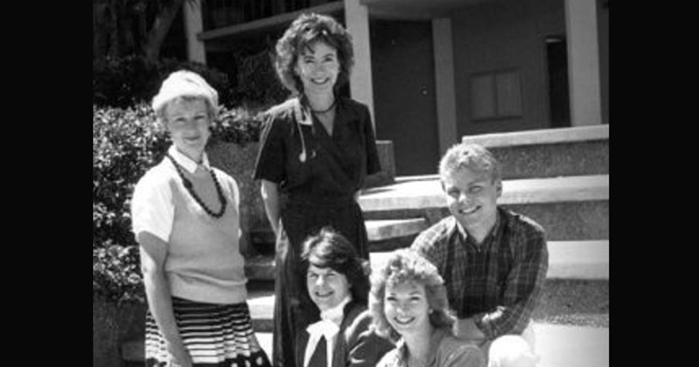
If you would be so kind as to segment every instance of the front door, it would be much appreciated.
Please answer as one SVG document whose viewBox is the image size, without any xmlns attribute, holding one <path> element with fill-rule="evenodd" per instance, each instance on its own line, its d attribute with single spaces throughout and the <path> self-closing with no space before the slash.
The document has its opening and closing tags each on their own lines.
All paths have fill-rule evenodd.
<svg viewBox="0 0 699 367">
<path fill-rule="evenodd" d="M 435 174 L 440 156 L 437 126 L 432 31 L 431 21 L 406 21 L 372 20 L 371 24 L 372 66 L 375 116 L 378 140 L 393 140 L 397 176 L 414 175 Z"/>
</svg>

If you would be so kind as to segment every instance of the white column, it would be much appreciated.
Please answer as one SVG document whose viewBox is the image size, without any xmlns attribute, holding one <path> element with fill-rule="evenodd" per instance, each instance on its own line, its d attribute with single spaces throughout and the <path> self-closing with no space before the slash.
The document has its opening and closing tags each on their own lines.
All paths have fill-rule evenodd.
<svg viewBox="0 0 699 367">
<path fill-rule="evenodd" d="M 351 33 L 353 41 L 354 57 L 354 66 L 350 78 L 350 89 L 351 97 L 367 105 L 370 111 L 375 128 L 373 89 L 372 78 L 369 22 L 368 9 L 357 0 L 345 0 L 345 18 L 347 29 Z"/>
<path fill-rule="evenodd" d="M 439 144 L 440 154 L 444 154 L 448 148 L 460 140 L 457 135 L 456 103 L 455 99 L 453 42 L 452 41 L 452 23 L 450 18 L 441 18 L 432 20 L 434 54 L 435 76 Z"/>
<path fill-rule="evenodd" d="M 205 49 L 203 41 L 197 39 L 197 35 L 203 31 L 203 23 L 201 9 L 201 0 L 195 0 L 191 2 L 186 1 L 183 5 L 185 34 L 186 38 L 188 59 L 191 61 L 206 63 L 206 58 Z"/>
<path fill-rule="evenodd" d="M 597 23 L 596 0 L 565 0 L 569 71 L 570 100 L 572 126 L 597 125 L 602 123 L 599 55 Z"/>
</svg>

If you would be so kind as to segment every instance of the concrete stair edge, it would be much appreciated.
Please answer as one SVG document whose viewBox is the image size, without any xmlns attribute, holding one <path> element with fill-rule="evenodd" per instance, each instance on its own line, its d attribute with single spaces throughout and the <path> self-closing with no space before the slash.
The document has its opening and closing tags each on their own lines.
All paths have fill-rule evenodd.
<svg viewBox="0 0 699 367">
<path fill-rule="evenodd" d="M 601 201 L 609 199 L 609 174 L 605 175 L 573 176 L 563 177 L 508 180 L 503 181 L 503 193 L 497 204 L 504 205 L 535 204 L 544 203 L 588 201 Z M 441 208 L 446 207 L 446 201 L 438 178 L 431 180 L 405 181 L 395 184 L 365 191 L 359 198 L 359 203 L 363 211 L 369 212 L 402 210 L 406 208 L 415 209 Z"/>
<path fill-rule="evenodd" d="M 571 143 L 598 140 L 609 140 L 609 125 L 596 125 L 594 126 L 585 126 L 565 128 L 546 129 L 500 133 L 485 134 L 470 136 L 462 136 L 462 142 L 469 143 L 476 143 L 482 145 L 487 148 L 494 148 L 533 145 Z"/>
<path fill-rule="evenodd" d="M 409 218 L 407 219 L 368 220 L 365 221 L 369 241 L 379 241 L 416 234 L 428 228 L 428 222 L 423 218 Z"/>
<path fill-rule="evenodd" d="M 369 219 L 365 221 L 365 224 L 369 241 L 378 241 L 415 234 L 420 232 L 428 227 L 428 223 L 423 217 L 418 218 L 396 219 Z M 251 233 L 253 238 L 253 242 L 258 243 L 274 243 L 275 240 L 271 228 L 263 228 L 261 229 L 254 229 Z"/>
</svg>

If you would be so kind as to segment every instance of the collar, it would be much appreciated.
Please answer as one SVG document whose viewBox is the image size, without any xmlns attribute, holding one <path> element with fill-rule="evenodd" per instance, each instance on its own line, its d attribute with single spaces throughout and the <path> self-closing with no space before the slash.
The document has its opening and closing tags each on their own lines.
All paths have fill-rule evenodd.
<svg viewBox="0 0 699 367">
<path fill-rule="evenodd" d="M 300 125 L 313 126 L 312 112 L 306 96 L 301 97 L 296 97 L 293 99 L 292 106 L 296 120 Z M 336 111 L 340 109 L 342 102 L 342 98 L 335 94 L 334 96 L 335 100 L 334 104 L 335 104 Z M 336 120 L 338 115 L 340 115 L 336 113 Z"/>
<path fill-rule="evenodd" d="M 442 340 L 447 334 L 447 330 L 443 328 L 436 327 L 432 332 L 430 336 L 430 341 L 429 353 L 425 365 L 429 366 L 433 365 L 436 358 L 438 350 Z M 407 345 L 404 339 L 402 337 L 396 344 L 396 348 L 399 352 L 399 356 L 404 362 L 407 366 L 408 358 L 408 352 Z"/>
<path fill-rule="evenodd" d="M 332 308 L 321 312 L 320 316 L 322 320 L 329 321 L 334 323 L 339 326 L 343 320 L 344 314 L 344 309 L 347 304 L 351 301 L 351 295 L 348 294 L 339 304 Z"/>
<path fill-rule="evenodd" d="M 312 115 L 310 109 L 306 104 L 302 103 L 301 98 L 298 97 L 294 99 L 292 106 L 297 123 L 301 125 L 312 126 L 313 124 Z"/>
<path fill-rule="evenodd" d="M 321 312 L 321 320 L 310 325 L 306 329 L 309 334 L 309 341 L 307 347 L 307 358 L 311 358 L 310 357 L 315 348 L 322 335 L 325 337 L 329 351 L 334 351 L 335 337 L 339 333 L 344 313 L 344 307 L 351 301 L 351 297 L 348 296 L 336 306 L 328 310 Z M 331 356 L 332 352 L 326 355 Z"/>
<path fill-rule="evenodd" d="M 189 173 L 193 174 L 200 165 L 179 151 L 174 144 L 169 148 L 168 152 L 175 160 L 178 164 L 186 169 Z M 202 156 L 202 166 L 208 170 L 210 166 L 208 158 L 205 151 Z"/>
<path fill-rule="evenodd" d="M 458 233 L 460 240 L 464 241 L 470 241 L 470 236 L 466 230 L 459 222 L 454 216 L 451 216 L 451 222 L 448 226 L 447 231 L 448 236 L 450 237 Z M 493 227 L 485 238 L 483 243 L 487 243 L 499 230 L 502 222 L 501 217 L 501 208 L 498 208 L 496 214 L 496 221 Z"/>
<path fill-rule="evenodd" d="M 337 336 L 340 331 L 340 324 L 343 319 L 343 307 L 351 299 L 348 296 L 341 304 L 331 309 L 321 313 L 321 320 L 310 325 L 306 329 L 309 334 L 309 338 L 306 347 L 304 361 L 304 366 L 308 366 L 311 357 L 315 351 L 321 338 L 324 337 L 326 341 L 326 346 L 327 366 L 331 366 L 332 364 Z M 339 319 L 337 316 L 339 310 Z"/>
</svg>

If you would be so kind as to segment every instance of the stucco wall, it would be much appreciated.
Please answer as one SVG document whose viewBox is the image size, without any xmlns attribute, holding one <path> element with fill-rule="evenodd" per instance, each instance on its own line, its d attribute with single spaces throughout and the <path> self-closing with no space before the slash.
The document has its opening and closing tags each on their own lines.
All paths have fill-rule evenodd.
<svg viewBox="0 0 699 367">
<path fill-rule="evenodd" d="M 470 7 L 454 15 L 452 19 L 453 29 L 456 104 L 457 108 L 457 132 L 460 136 L 486 133 L 549 128 L 547 87 L 546 36 L 565 34 L 564 0 L 519 0 L 515 1 L 488 3 Z M 471 120 L 471 106 L 469 102 L 470 74 L 505 69 L 520 69 L 523 116 L 519 118 L 475 122 Z"/>
</svg>

